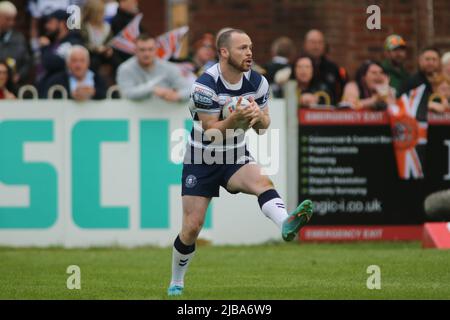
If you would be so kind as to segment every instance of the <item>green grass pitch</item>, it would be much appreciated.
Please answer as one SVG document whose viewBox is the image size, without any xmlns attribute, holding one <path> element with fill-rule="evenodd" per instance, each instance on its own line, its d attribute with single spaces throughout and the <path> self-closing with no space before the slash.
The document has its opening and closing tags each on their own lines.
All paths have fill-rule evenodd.
<svg viewBox="0 0 450 320">
<path fill-rule="evenodd" d="M 184 299 L 386 299 L 450 299 L 450 251 L 423 250 L 418 242 L 409 243 L 302 244 L 269 244 L 257 246 L 199 246 L 186 277 Z M 68 250 L 60 248 L 38 249 L 0 248 L 0 299 L 166 299 L 166 289 L 170 278 L 171 248 L 142 247 L 134 249 L 111 248 L 79 249 Z M 81 290 L 69 290 L 66 286 L 67 277 L 66 270 L 69 265 L 78 265 L 81 269 Z M 366 271 L 369 265 L 378 265 L 381 270 L 381 290 L 367 290 L 366 283 L 369 276 Z"/>
</svg>

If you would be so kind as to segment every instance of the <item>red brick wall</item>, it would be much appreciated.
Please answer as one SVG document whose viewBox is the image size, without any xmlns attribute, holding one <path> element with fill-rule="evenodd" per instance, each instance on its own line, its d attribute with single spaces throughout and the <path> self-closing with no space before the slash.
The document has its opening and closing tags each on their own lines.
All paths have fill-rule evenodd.
<svg viewBox="0 0 450 320">
<path fill-rule="evenodd" d="M 139 3 L 140 10 L 144 13 L 144 17 L 142 23 L 147 32 L 153 35 L 157 35 L 161 34 L 165 32 L 167 27 L 166 24 L 166 0 L 140 0 Z"/>
<path fill-rule="evenodd" d="M 191 38 L 195 38 L 203 32 L 215 32 L 226 25 L 246 30 L 252 38 L 255 48 L 255 58 L 258 63 L 263 64 L 270 59 L 270 44 L 278 36 L 287 35 L 295 41 L 297 48 L 301 48 L 301 44 L 306 31 L 312 28 L 321 29 L 325 34 L 330 47 L 329 57 L 346 68 L 352 76 L 359 65 L 364 59 L 383 59 L 383 41 L 390 33 L 400 33 L 408 43 L 408 52 L 410 59 L 407 66 L 412 72 L 415 68 L 418 49 L 428 44 L 437 44 L 443 49 L 450 50 L 450 1 L 446 0 L 320 0 L 190 0 L 190 17 Z M 366 8 L 373 3 L 381 7 L 381 30 L 367 30 L 366 25 Z M 431 8 L 434 13 L 433 28 L 429 28 L 428 14 Z M 430 32 L 434 30 L 433 37 L 429 38 Z"/>
<path fill-rule="evenodd" d="M 447 0 L 434 0 L 434 7 L 433 9 L 435 14 L 434 23 L 434 28 L 436 39 L 436 43 L 440 44 L 448 49 L 450 45 L 450 38 L 449 40 L 450 32 L 450 2 Z"/>
</svg>

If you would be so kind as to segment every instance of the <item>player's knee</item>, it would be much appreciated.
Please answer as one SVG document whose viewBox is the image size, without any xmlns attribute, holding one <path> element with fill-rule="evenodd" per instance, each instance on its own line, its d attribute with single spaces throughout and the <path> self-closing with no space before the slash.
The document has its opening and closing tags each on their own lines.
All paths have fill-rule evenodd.
<svg viewBox="0 0 450 320">
<path fill-rule="evenodd" d="M 258 196 L 259 195 L 271 189 L 274 189 L 274 186 L 271 180 L 266 177 L 263 177 L 258 183 L 254 190 L 254 194 Z"/>
<path fill-rule="evenodd" d="M 203 221 L 199 219 L 191 219 L 190 221 L 186 223 L 187 230 L 186 231 L 189 235 L 191 237 L 196 237 L 200 232 L 203 226 Z"/>
<path fill-rule="evenodd" d="M 273 189 L 274 187 L 274 185 L 272 181 L 268 178 L 264 176 L 263 175 L 259 182 L 259 186 L 262 190 L 263 188 L 266 192 L 266 190 Z"/>
</svg>

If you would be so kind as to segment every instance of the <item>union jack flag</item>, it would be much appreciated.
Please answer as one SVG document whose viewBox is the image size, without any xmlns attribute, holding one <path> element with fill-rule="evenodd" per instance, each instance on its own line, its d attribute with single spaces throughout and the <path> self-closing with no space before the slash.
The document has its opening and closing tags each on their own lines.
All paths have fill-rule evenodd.
<svg viewBox="0 0 450 320">
<path fill-rule="evenodd" d="M 175 58 L 180 58 L 180 53 L 182 46 L 182 42 L 183 38 L 189 30 L 189 26 L 182 26 L 184 27 L 177 28 L 158 36 L 156 40 L 158 49 L 157 50 L 157 55 L 161 58 L 167 60 L 172 57 Z"/>
<path fill-rule="evenodd" d="M 167 60 L 172 57 L 175 58 L 179 58 L 182 45 L 182 41 L 189 29 L 186 25 L 185 26 L 169 31 L 161 35 L 156 38 L 157 52 L 158 57 Z M 140 33 L 139 27 L 144 14 L 137 14 L 134 18 L 121 32 L 110 41 L 109 45 L 113 48 L 132 55 L 135 54 L 135 41 Z"/>
<path fill-rule="evenodd" d="M 140 32 L 139 27 L 141 21 L 143 17 L 143 14 L 137 14 L 133 19 L 121 32 L 110 41 L 109 45 L 113 48 L 132 55 L 135 53 L 135 39 L 139 36 Z"/>
<path fill-rule="evenodd" d="M 428 124 L 423 115 L 426 115 L 428 100 L 427 102 L 425 91 L 427 85 L 423 84 L 407 93 L 405 93 L 397 100 L 396 104 L 388 108 L 393 136 L 393 142 L 399 177 L 404 180 L 415 179 L 424 179 L 424 170 L 423 170 L 425 147 L 427 143 L 427 134 Z"/>
</svg>

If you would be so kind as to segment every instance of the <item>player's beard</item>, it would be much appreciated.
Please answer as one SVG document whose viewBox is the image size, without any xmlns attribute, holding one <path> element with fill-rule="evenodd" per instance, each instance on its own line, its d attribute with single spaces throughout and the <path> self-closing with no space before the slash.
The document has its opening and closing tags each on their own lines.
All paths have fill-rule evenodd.
<svg viewBox="0 0 450 320">
<path fill-rule="evenodd" d="M 242 60 L 240 64 L 237 60 L 236 60 L 230 55 L 227 61 L 228 64 L 235 69 L 241 72 L 246 72 L 251 68 L 247 67 L 245 62 L 247 59 Z"/>
</svg>

